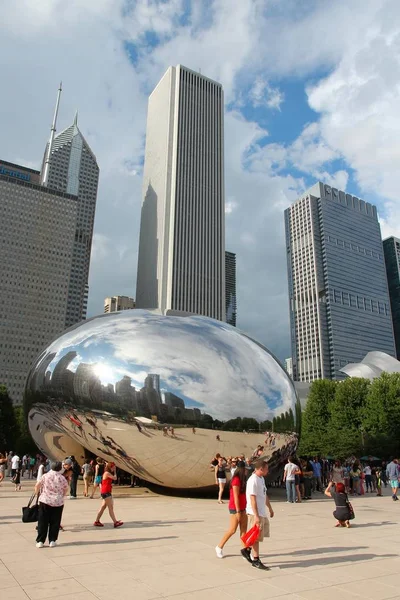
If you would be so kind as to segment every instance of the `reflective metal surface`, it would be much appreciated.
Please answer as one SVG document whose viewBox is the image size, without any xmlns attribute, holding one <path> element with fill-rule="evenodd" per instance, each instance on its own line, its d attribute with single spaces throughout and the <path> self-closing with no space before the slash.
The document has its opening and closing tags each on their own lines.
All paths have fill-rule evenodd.
<svg viewBox="0 0 400 600">
<path fill-rule="evenodd" d="M 341 371 L 350 377 L 363 377 L 371 380 L 380 376 L 383 372 L 392 373 L 396 373 L 400 372 L 400 361 L 393 357 L 381 351 L 373 351 L 368 353 L 360 363 L 350 363 L 341 369 Z"/>
<path fill-rule="evenodd" d="M 226 456 L 251 455 L 259 443 L 265 446 L 264 455 L 270 460 L 271 476 L 297 444 L 297 436 L 292 433 L 300 418 L 299 406 L 293 384 L 284 370 L 266 348 L 235 328 L 224 323 L 200 316 L 166 316 L 143 310 L 129 310 L 99 316 L 69 330 L 49 346 L 37 359 L 28 377 L 25 396 L 25 408 L 31 433 L 39 447 L 48 455 L 59 460 L 72 453 L 79 457 L 84 455 L 83 448 L 106 459 L 112 459 L 121 468 L 146 480 L 163 486 L 179 488 L 203 488 L 214 484 L 214 473 L 210 468 L 210 462 L 216 453 Z M 271 430 L 273 418 L 275 429 L 288 432 L 265 435 L 265 430 Z"/>
</svg>

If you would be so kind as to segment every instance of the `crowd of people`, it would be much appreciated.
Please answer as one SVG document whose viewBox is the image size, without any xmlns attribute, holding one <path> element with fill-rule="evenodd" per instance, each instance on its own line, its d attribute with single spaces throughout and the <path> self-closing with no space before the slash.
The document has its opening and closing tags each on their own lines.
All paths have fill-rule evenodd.
<svg viewBox="0 0 400 600">
<path fill-rule="evenodd" d="M 99 487 L 101 504 L 93 523 L 94 527 L 105 527 L 101 520 L 106 509 L 116 529 L 124 524 L 115 517 L 112 486 L 123 478 L 113 462 L 108 462 L 100 457 L 93 459 L 86 458 L 81 466 L 74 456 L 67 457 L 61 462 L 52 462 L 41 454 L 33 456 L 25 455 L 21 458 L 13 452 L 0 453 L 0 483 L 6 477 L 10 477 L 19 492 L 21 488 L 21 478 L 31 479 L 36 478 L 35 492 L 38 497 L 39 507 L 36 546 L 41 549 L 48 538 L 50 548 L 57 544 L 59 532 L 62 528 L 61 521 L 65 497 L 77 499 L 77 480 L 82 476 L 84 487 L 83 496 L 93 499 Z M 318 457 L 300 458 L 289 456 L 281 474 L 275 477 L 274 486 L 286 486 L 287 503 L 299 503 L 312 498 L 313 494 L 323 494 L 335 501 L 333 515 L 336 520 L 335 527 L 350 527 L 350 522 L 354 517 L 354 512 L 348 497 L 372 493 L 382 497 L 382 487 L 391 486 L 393 500 L 397 501 L 400 476 L 400 465 L 397 459 L 391 459 L 388 464 L 371 459 L 361 461 L 353 456 L 344 462 Z M 265 570 L 269 569 L 259 558 L 259 543 L 270 535 L 269 519 L 275 515 L 268 495 L 266 481 L 269 471 L 269 465 L 265 458 L 265 445 L 258 445 L 251 456 L 222 457 L 218 452 L 210 462 L 210 469 L 214 471 L 216 484 L 218 488 L 218 503 L 224 504 L 223 496 L 228 483 L 229 487 L 229 527 L 215 549 L 218 558 L 223 558 L 223 548 L 239 527 L 241 539 L 241 554 L 253 567 Z M 250 539 L 249 534 L 256 530 L 256 536 Z"/>
</svg>

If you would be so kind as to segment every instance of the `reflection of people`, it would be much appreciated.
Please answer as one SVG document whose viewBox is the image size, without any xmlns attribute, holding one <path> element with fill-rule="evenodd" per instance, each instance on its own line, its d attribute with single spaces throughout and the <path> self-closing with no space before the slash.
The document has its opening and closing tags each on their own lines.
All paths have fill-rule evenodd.
<svg viewBox="0 0 400 600">
<path fill-rule="evenodd" d="M 215 467 L 215 480 L 217 485 L 219 486 L 218 501 L 219 504 L 223 504 L 222 497 L 224 489 L 226 482 L 226 474 L 224 462 L 222 457 L 220 457 L 216 466 Z"/>
<path fill-rule="evenodd" d="M 123 525 L 123 522 L 116 519 L 113 506 L 112 489 L 112 482 L 117 479 L 115 463 L 107 462 L 103 473 L 101 485 L 101 490 L 102 504 L 94 522 L 94 526 L 99 527 L 103 527 L 104 525 L 100 520 L 106 508 L 107 508 L 110 516 L 114 524 L 114 528 L 117 528 Z"/>
<path fill-rule="evenodd" d="M 271 519 L 275 514 L 270 503 L 264 478 L 268 475 L 268 463 L 260 458 L 254 463 L 255 470 L 248 480 L 246 487 L 246 500 L 247 498 L 246 510 L 248 517 L 248 526 L 250 530 L 254 525 L 258 525 L 260 529 L 259 537 L 252 547 L 243 548 L 241 551 L 242 556 L 256 568 L 263 570 L 270 570 L 267 566 L 262 563 L 259 557 L 259 542 L 270 535 L 268 518 L 266 512 L 266 506 L 268 508 Z"/>
</svg>

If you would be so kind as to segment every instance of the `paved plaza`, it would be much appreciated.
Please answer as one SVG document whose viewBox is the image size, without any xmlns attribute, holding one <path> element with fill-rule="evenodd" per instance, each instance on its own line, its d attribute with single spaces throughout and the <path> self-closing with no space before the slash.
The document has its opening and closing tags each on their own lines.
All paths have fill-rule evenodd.
<svg viewBox="0 0 400 600">
<path fill-rule="evenodd" d="M 239 537 L 231 538 L 225 548 L 225 559 L 217 559 L 214 550 L 228 524 L 227 504 L 219 505 L 213 499 L 179 498 L 167 497 L 125 488 L 115 488 L 115 515 L 126 523 L 119 529 L 113 529 L 107 515 L 103 519 L 106 527 L 97 529 L 92 526 L 100 501 L 83 498 L 66 500 L 63 518 L 65 532 L 61 532 L 57 548 L 35 548 L 35 524 L 22 524 L 21 507 L 26 504 L 33 484 L 24 480 L 22 492 L 14 492 L 14 486 L 7 481 L 0 486 L 0 600 L 38 600 L 46 598 L 69 600 L 149 600 L 157 598 L 168 598 L 176 600 L 260 600 L 277 598 L 281 600 L 380 599 L 400 599 L 400 530 L 399 526 L 400 502 L 393 502 L 387 489 L 383 498 L 367 495 L 352 501 L 357 516 L 351 529 L 335 529 L 332 514 L 334 503 L 318 494 L 316 500 L 304 502 L 300 505 L 285 503 L 281 490 L 269 490 L 276 516 L 271 522 L 272 537 L 260 545 L 262 560 L 273 569 L 267 573 L 253 568 L 239 556 Z"/>
</svg>

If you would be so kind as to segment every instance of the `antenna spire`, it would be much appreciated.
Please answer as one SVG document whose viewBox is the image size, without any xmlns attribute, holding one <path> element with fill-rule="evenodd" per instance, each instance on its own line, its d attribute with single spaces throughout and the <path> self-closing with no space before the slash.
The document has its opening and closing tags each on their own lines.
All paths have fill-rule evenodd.
<svg viewBox="0 0 400 600">
<path fill-rule="evenodd" d="M 42 177 L 42 181 L 41 182 L 43 186 L 47 186 L 52 149 L 56 130 L 56 125 L 59 106 L 60 98 L 62 90 L 62 83 L 61 81 L 58 90 L 56 103 L 54 115 L 51 130 L 50 136 L 48 144 Z"/>
<path fill-rule="evenodd" d="M 78 118 L 78 111 L 77 109 L 75 114 L 74 121 L 74 125 L 77 126 Z"/>
</svg>

